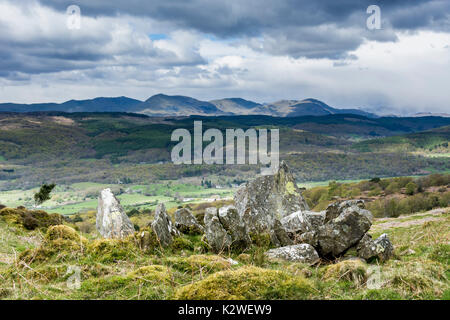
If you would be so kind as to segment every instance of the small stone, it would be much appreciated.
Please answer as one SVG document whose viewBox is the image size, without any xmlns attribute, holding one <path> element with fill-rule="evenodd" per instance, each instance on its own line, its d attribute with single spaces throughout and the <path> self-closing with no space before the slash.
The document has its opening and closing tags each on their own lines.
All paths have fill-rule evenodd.
<svg viewBox="0 0 450 320">
<path fill-rule="evenodd" d="M 316 251 L 311 245 L 307 244 L 299 244 L 295 245 L 288 246 L 272 249 L 267 251 L 266 254 L 269 259 L 279 259 L 294 262 L 299 262 L 308 264 L 313 265 L 320 261 L 319 255 Z"/>
</svg>

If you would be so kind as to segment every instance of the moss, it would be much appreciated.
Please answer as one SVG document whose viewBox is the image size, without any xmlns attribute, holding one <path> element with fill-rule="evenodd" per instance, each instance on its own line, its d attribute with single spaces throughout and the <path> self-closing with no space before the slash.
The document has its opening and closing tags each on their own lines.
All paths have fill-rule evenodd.
<svg viewBox="0 0 450 320">
<path fill-rule="evenodd" d="M 230 300 L 243 299 L 304 299 L 310 297 L 313 289 L 309 281 L 301 277 L 293 276 L 281 271 L 271 270 L 247 266 L 239 269 L 219 272 L 209 276 L 205 279 L 180 288 L 176 291 L 175 298 L 180 299 L 187 299 L 191 300 L 196 299 L 202 300 L 223 299 Z"/>
<path fill-rule="evenodd" d="M 231 268 L 231 264 L 228 260 L 216 255 L 192 255 L 188 257 L 169 257 L 165 259 L 166 263 L 170 265 L 174 268 L 178 270 L 183 272 L 196 274 L 199 273 L 203 275 L 206 274 L 224 270 Z"/>
<path fill-rule="evenodd" d="M 165 283 L 170 284 L 171 282 L 171 276 L 170 278 L 171 272 L 170 267 L 166 266 L 158 265 L 151 265 L 147 266 L 141 267 L 129 273 L 127 276 L 136 279 L 140 279 L 147 282 L 161 283 Z"/>
<path fill-rule="evenodd" d="M 240 254 L 237 258 L 238 261 L 244 264 L 250 264 L 252 262 L 251 255 L 246 253 L 241 253 L 243 254 Z"/>
<path fill-rule="evenodd" d="M 137 247 L 146 252 L 153 253 L 156 249 L 161 249 L 159 241 L 154 231 L 149 227 L 147 227 L 136 233 L 135 234 L 125 239 L 128 241 L 132 241 Z"/>
<path fill-rule="evenodd" d="M 341 261 L 337 263 L 326 267 L 325 272 L 323 278 L 326 280 L 334 280 L 341 281 L 341 280 L 353 282 L 355 285 L 359 285 L 364 284 L 367 280 L 367 267 L 365 263 L 358 259 L 347 260 Z"/>
<path fill-rule="evenodd" d="M 260 247 L 269 248 L 271 245 L 271 235 L 268 233 L 260 233 L 254 232 L 249 234 L 252 242 L 255 246 Z"/>
<path fill-rule="evenodd" d="M 306 278 L 309 278 L 313 276 L 313 272 L 309 265 L 300 263 L 289 263 L 285 268 L 286 271 L 292 274 L 297 276 L 298 275 L 302 276 Z"/>
<path fill-rule="evenodd" d="M 63 225 L 55 225 L 57 226 L 53 226 L 49 227 L 44 238 L 48 241 L 56 240 L 59 239 L 77 241 L 86 241 L 86 239 L 77 233 L 73 228 Z"/>
<path fill-rule="evenodd" d="M 173 287 L 169 285 L 170 279 L 163 272 L 164 267 L 160 266 L 148 266 L 139 269 L 125 276 L 121 275 L 108 276 L 103 278 L 88 279 L 82 282 L 81 289 L 73 293 L 71 299 L 130 299 L 130 298 L 146 300 L 161 299 L 170 299 L 173 293 Z M 167 267 L 165 269 L 167 274 Z"/>
<path fill-rule="evenodd" d="M 191 225 L 193 226 L 179 226 L 178 229 L 181 233 L 189 235 L 197 235 L 202 234 L 204 233 L 202 229 L 195 225 Z"/>
<path fill-rule="evenodd" d="M 70 240 L 60 239 L 56 239 L 54 240 L 44 241 L 40 247 L 33 249 L 28 249 L 21 253 L 18 259 L 28 264 L 35 263 L 41 263 L 52 259 L 56 262 L 59 261 L 59 262 L 71 260 L 80 257 L 83 253 L 84 245 L 82 242 L 78 242 Z"/>
<path fill-rule="evenodd" d="M 33 230 L 37 228 L 48 228 L 49 226 L 63 224 L 64 219 L 61 215 L 57 214 L 48 214 L 47 212 L 40 210 L 28 210 L 23 207 L 19 207 L 15 209 L 13 208 L 4 208 L 0 210 L 0 216 L 5 221 L 10 224 L 18 227 L 22 227 L 28 230 Z"/>
<path fill-rule="evenodd" d="M 87 246 L 87 253 L 91 255 L 93 259 L 99 262 L 104 263 L 116 262 L 120 260 L 126 260 L 135 255 L 138 248 L 135 245 L 130 239 L 101 239 L 90 242 Z"/>
<path fill-rule="evenodd" d="M 171 244 L 171 248 L 175 250 L 186 250 L 193 251 L 194 249 L 194 245 L 190 240 L 183 237 L 175 237 L 172 242 Z"/>
</svg>

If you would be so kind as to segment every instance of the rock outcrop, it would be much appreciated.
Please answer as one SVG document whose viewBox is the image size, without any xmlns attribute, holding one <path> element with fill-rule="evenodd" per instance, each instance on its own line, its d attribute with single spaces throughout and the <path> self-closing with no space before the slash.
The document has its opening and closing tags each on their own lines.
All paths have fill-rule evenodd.
<svg viewBox="0 0 450 320">
<path fill-rule="evenodd" d="M 175 226 L 181 233 L 192 234 L 200 234 L 204 233 L 204 227 L 199 224 L 197 220 L 192 213 L 188 208 L 181 208 L 176 211 L 174 215 L 175 217 Z"/>
<path fill-rule="evenodd" d="M 174 236 L 178 236 L 179 232 L 174 226 L 171 219 L 168 215 L 164 204 L 158 204 L 155 210 L 155 215 L 154 220 L 151 224 L 151 227 L 155 233 L 161 245 L 161 246 L 165 247 L 169 246 L 172 242 Z"/>
<path fill-rule="evenodd" d="M 336 205 L 339 209 L 337 217 L 330 220 L 320 227 L 317 233 L 319 252 L 325 256 L 330 255 L 336 257 L 352 246 L 359 242 L 370 228 L 372 224 L 372 215 L 368 210 L 362 209 L 360 204 L 350 204 L 347 202 Z"/>
<path fill-rule="evenodd" d="M 266 233 L 273 235 L 276 222 L 285 217 L 297 211 L 301 211 L 308 210 L 308 206 L 302 196 L 288 167 L 285 162 L 282 162 L 276 174 L 259 177 L 238 189 L 234 196 L 235 204 L 239 214 L 245 223 L 249 232 Z"/>
<path fill-rule="evenodd" d="M 305 263 L 311 265 L 317 263 L 320 259 L 318 254 L 315 249 L 311 245 L 307 244 L 299 244 L 272 249 L 271 249 L 266 252 L 266 256 L 270 259 L 280 259 L 288 261 Z"/>
<path fill-rule="evenodd" d="M 126 214 L 119 201 L 114 195 L 109 188 L 108 188 L 101 191 L 98 200 L 98 207 L 96 219 L 96 227 L 100 234 L 105 238 L 113 238 L 120 239 L 134 233 L 134 226 Z"/>
</svg>

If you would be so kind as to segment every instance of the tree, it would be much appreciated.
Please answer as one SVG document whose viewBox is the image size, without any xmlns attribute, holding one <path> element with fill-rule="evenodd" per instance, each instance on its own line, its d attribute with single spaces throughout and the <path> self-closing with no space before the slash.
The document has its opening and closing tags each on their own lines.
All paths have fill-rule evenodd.
<svg viewBox="0 0 450 320">
<path fill-rule="evenodd" d="M 406 194 L 408 195 L 412 195 L 416 192 L 417 188 L 417 185 L 415 183 L 411 182 L 409 182 L 406 186 Z"/>
<path fill-rule="evenodd" d="M 51 184 L 47 185 L 48 184 L 43 184 L 38 192 L 34 194 L 34 198 L 36 205 L 40 205 L 51 198 L 50 195 L 50 194 L 55 187 L 56 186 L 55 184 Z"/>
</svg>

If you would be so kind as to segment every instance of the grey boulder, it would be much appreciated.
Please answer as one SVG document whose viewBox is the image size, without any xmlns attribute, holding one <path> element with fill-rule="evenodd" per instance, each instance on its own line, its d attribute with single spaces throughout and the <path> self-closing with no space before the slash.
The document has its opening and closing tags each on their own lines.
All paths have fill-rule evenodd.
<svg viewBox="0 0 450 320">
<path fill-rule="evenodd" d="M 155 216 L 153 222 L 151 223 L 151 227 L 155 233 L 162 247 L 168 247 L 172 242 L 174 236 L 179 236 L 179 232 L 174 226 L 171 219 L 168 215 L 164 204 L 158 204 L 155 210 Z"/>
<path fill-rule="evenodd" d="M 223 227 L 231 237 L 232 242 L 231 247 L 234 249 L 244 249 L 251 245 L 251 240 L 248 234 L 246 226 L 235 207 L 231 205 L 227 206 L 221 207 L 218 212 L 218 216 L 219 220 Z"/>
<path fill-rule="evenodd" d="M 105 238 L 121 239 L 135 232 L 134 226 L 126 214 L 119 201 L 114 195 L 109 188 L 108 188 L 101 191 L 98 199 L 98 206 L 96 220 L 96 227 L 100 234 Z"/>
<path fill-rule="evenodd" d="M 202 234 L 204 231 L 204 227 L 199 224 L 197 220 L 192 213 L 188 208 L 181 208 L 177 210 L 176 211 L 174 215 L 175 217 L 175 226 L 181 233 L 194 234 Z"/>
<path fill-rule="evenodd" d="M 325 217 L 325 213 L 323 212 L 299 211 L 297 211 L 281 219 L 280 221 L 286 231 L 290 233 L 303 233 L 307 232 L 316 231 L 323 225 Z"/>
<path fill-rule="evenodd" d="M 354 206 L 356 206 L 362 209 L 365 209 L 365 204 L 363 200 L 353 200 L 341 201 L 335 202 L 329 205 L 325 211 L 325 215 L 323 223 L 326 223 L 336 218 L 341 214 L 344 209 Z"/>
<path fill-rule="evenodd" d="M 219 253 L 227 249 L 231 246 L 232 242 L 232 238 L 224 228 L 219 218 L 217 207 L 206 208 L 204 217 L 205 231 L 205 237 L 208 244 L 214 252 Z"/>
<path fill-rule="evenodd" d="M 270 259 L 275 259 L 275 260 L 279 259 L 294 262 L 306 263 L 311 265 L 316 263 L 320 261 L 319 256 L 315 249 L 311 245 L 307 244 L 299 244 L 295 245 L 287 246 L 268 250 L 265 255 Z"/>
<path fill-rule="evenodd" d="M 357 205 L 353 205 L 351 206 L 344 206 L 340 207 L 340 211 L 338 216 L 329 221 L 319 228 L 317 235 L 318 237 L 318 247 L 321 254 L 325 256 L 328 255 L 337 256 L 360 241 L 372 225 L 372 216 L 370 212 Z"/>
</svg>

